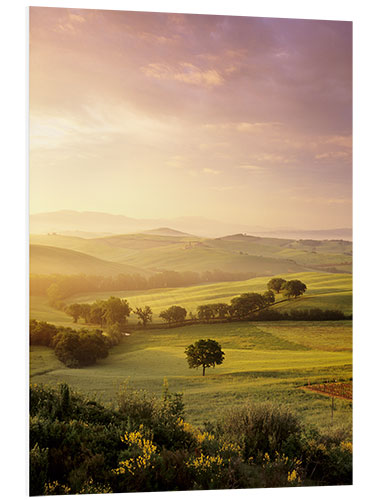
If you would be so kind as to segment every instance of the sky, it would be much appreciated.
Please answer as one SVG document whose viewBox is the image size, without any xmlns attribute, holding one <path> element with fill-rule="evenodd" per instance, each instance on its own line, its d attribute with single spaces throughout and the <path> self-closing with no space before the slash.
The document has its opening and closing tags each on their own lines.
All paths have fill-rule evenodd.
<svg viewBox="0 0 375 500">
<path fill-rule="evenodd" d="M 352 225 L 352 24 L 348 22 L 111 11 L 31 7 L 30 12 L 30 214 L 60 210 L 99 211 L 139 218 L 170 218 L 182 216 L 196 216 L 268 228 L 327 229 Z"/>
</svg>

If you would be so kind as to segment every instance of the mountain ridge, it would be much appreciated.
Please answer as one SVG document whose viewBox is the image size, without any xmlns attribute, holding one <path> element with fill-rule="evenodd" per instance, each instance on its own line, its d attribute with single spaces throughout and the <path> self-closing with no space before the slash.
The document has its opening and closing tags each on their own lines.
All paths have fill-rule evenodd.
<svg viewBox="0 0 375 500">
<path fill-rule="evenodd" d="M 352 230 L 348 228 L 318 229 L 300 229 L 276 228 L 272 229 L 259 226 L 253 226 L 240 223 L 229 223 L 198 216 L 186 216 L 167 219 L 138 219 L 119 214 L 111 214 L 103 212 L 87 211 L 62 210 L 60 211 L 39 213 L 30 215 L 30 232 L 36 234 L 55 233 L 71 235 L 75 234 L 89 237 L 114 234 L 131 234 L 147 231 L 156 231 L 165 228 L 169 230 L 197 236 L 215 238 L 240 233 L 263 237 L 275 237 L 291 239 L 342 239 L 352 241 Z"/>
</svg>

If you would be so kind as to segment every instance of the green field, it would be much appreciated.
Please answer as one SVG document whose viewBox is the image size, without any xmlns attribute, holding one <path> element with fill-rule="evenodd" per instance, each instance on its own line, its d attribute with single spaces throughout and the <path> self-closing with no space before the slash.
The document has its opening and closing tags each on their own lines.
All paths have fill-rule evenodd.
<svg viewBox="0 0 375 500">
<path fill-rule="evenodd" d="M 174 329 L 147 330 L 134 332 L 123 340 L 120 345 L 111 349 L 109 357 L 95 366 L 79 369 L 69 369 L 59 362 L 49 348 L 33 346 L 30 354 L 31 382 L 53 384 L 63 381 L 86 393 L 95 393 L 105 402 L 114 401 L 119 386 L 127 380 L 130 386 L 157 394 L 161 393 L 163 378 L 167 377 L 171 391 L 183 392 L 186 405 L 187 420 L 197 424 L 216 419 L 227 409 L 248 400 L 255 401 L 270 400 L 278 404 L 284 403 L 291 406 L 305 421 L 323 428 L 330 426 L 330 402 L 328 398 L 299 389 L 300 385 L 331 380 L 348 380 L 352 373 L 352 351 L 351 321 L 334 322 L 265 322 L 186 326 Z M 207 370 L 205 378 L 201 374 L 201 370 L 189 370 L 183 351 L 186 346 L 201 338 L 213 338 L 220 342 L 225 353 L 224 364 Z M 351 408 L 349 402 L 336 400 L 335 424 L 349 426 L 351 422 Z"/>
<path fill-rule="evenodd" d="M 269 400 L 290 405 L 305 421 L 323 428 L 330 426 L 330 399 L 298 388 L 304 384 L 336 380 L 348 380 L 352 373 L 352 321 L 324 322 L 283 322 L 242 322 L 133 331 L 118 346 L 111 349 L 109 357 L 95 366 L 79 369 L 68 369 L 56 359 L 51 348 L 31 346 L 31 381 L 55 384 L 64 381 L 83 392 L 95 393 L 105 402 L 113 401 L 121 384 L 128 379 L 129 386 L 160 394 L 164 377 L 168 378 L 171 390 L 183 392 L 189 422 L 199 423 L 219 417 L 224 410 L 247 400 L 260 401 Z M 227 282 L 159 290 L 95 293 L 70 297 L 68 302 L 91 302 L 114 295 L 127 299 L 132 307 L 148 305 L 153 309 L 155 323 L 160 321 L 158 313 L 172 305 L 180 305 L 193 312 L 199 304 L 230 301 L 232 297 L 247 292 L 265 292 L 269 277 L 259 277 L 244 281 Z M 323 309 L 339 309 L 349 315 L 352 311 L 352 275 L 315 272 L 279 275 L 287 279 L 299 279 L 307 284 L 307 293 L 302 297 L 272 306 L 282 309 L 319 307 Z M 206 377 L 202 377 L 200 371 L 189 370 L 184 353 L 185 346 L 201 338 L 213 338 L 221 344 L 226 356 L 224 364 L 208 371 Z M 85 323 L 74 324 L 68 315 L 49 306 L 46 298 L 32 296 L 30 302 L 30 318 L 47 321 L 61 326 L 82 327 Z M 351 424 L 351 407 L 347 401 L 336 400 L 335 420 L 336 425 Z M 131 315 L 130 322 L 134 324 L 138 319 Z M 275 298 L 280 301 L 283 296 L 279 295 Z"/>
<path fill-rule="evenodd" d="M 158 316 L 162 310 L 174 305 L 179 305 L 194 313 L 198 305 L 219 302 L 229 302 L 234 296 L 248 292 L 265 292 L 270 277 L 260 277 L 248 280 L 235 282 L 227 282 L 176 288 L 138 291 L 92 293 L 85 295 L 76 295 L 66 299 L 66 303 L 77 302 L 93 302 L 99 299 L 106 299 L 111 295 L 127 299 L 133 308 L 149 305 L 153 312 L 153 322 L 158 323 L 162 322 Z M 279 275 L 287 279 L 298 279 L 307 284 L 307 292 L 299 298 L 272 306 L 281 310 L 289 310 L 293 308 L 309 308 L 318 307 L 322 309 L 338 309 L 347 314 L 352 314 L 352 276 L 347 274 L 335 274 L 311 272 L 283 275 Z M 49 306 L 46 298 L 33 296 L 30 299 L 30 317 L 34 319 L 52 322 L 64 326 L 76 326 L 66 314 Z M 132 314 L 129 322 L 136 323 L 138 318 Z M 282 300 L 282 295 L 276 295 L 276 301 Z"/>
</svg>

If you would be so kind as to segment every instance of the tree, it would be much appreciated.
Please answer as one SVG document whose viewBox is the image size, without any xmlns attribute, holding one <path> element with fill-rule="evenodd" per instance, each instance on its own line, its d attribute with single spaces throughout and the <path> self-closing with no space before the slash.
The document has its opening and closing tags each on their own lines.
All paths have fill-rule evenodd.
<svg viewBox="0 0 375 500">
<path fill-rule="evenodd" d="M 249 317 L 252 313 L 264 307 L 264 300 L 261 294 L 257 293 L 246 293 L 239 296 L 240 297 L 236 297 L 231 300 L 231 305 L 230 310 L 231 314 L 234 318 L 241 319 L 245 319 Z"/>
<path fill-rule="evenodd" d="M 174 322 L 179 323 L 185 321 L 186 316 L 187 312 L 186 309 L 179 306 L 172 306 L 166 310 L 161 312 L 159 316 L 170 324 L 170 323 Z"/>
<path fill-rule="evenodd" d="M 305 292 L 307 288 L 305 284 L 299 280 L 293 280 L 286 282 L 286 283 L 283 288 L 283 293 L 286 297 L 290 298 L 291 297 L 296 297 L 301 295 Z"/>
<path fill-rule="evenodd" d="M 103 302 L 104 310 L 104 318 L 107 325 L 118 323 L 122 325 L 126 324 L 127 318 L 130 315 L 131 309 L 127 301 L 127 300 L 116 297 L 111 296 L 108 300 Z"/>
<path fill-rule="evenodd" d="M 150 307 L 149 306 L 145 306 L 144 309 L 136 307 L 135 313 L 139 318 L 142 322 L 143 326 L 145 326 L 146 328 L 147 323 L 152 321 L 152 311 Z"/>
<path fill-rule="evenodd" d="M 229 305 L 225 303 L 215 303 L 217 304 L 213 304 L 210 306 L 214 309 L 215 313 L 219 319 L 223 319 L 228 315 L 229 309 Z"/>
<path fill-rule="evenodd" d="M 91 309 L 91 305 L 89 304 L 83 303 L 85 304 L 80 304 L 80 315 L 84 320 L 86 324 L 90 322 Z"/>
<path fill-rule="evenodd" d="M 77 323 L 77 321 L 79 318 L 81 314 L 81 305 L 77 303 L 75 303 L 68 305 L 65 309 L 65 311 L 68 315 L 73 317 L 74 324 L 75 323 Z"/>
<path fill-rule="evenodd" d="M 266 306 L 272 305 L 275 301 L 275 296 L 273 291 L 271 290 L 267 290 L 269 291 L 264 292 L 263 297 L 265 305 Z"/>
<path fill-rule="evenodd" d="M 210 305 L 201 305 L 197 307 L 197 315 L 199 320 L 208 321 L 213 318 L 214 318 L 215 314 L 215 312 L 212 306 Z"/>
<path fill-rule="evenodd" d="M 205 376 L 205 372 L 206 368 L 210 367 L 214 367 L 223 363 L 225 353 L 221 350 L 221 346 L 217 341 L 209 339 L 205 340 L 202 339 L 190 345 L 184 350 L 186 355 L 189 368 L 197 368 L 202 366 L 203 370 L 203 376 Z"/>
<path fill-rule="evenodd" d="M 105 311 L 104 301 L 97 301 L 91 305 L 90 310 L 90 322 L 96 324 L 103 326 L 103 325 L 105 321 L 104 317 Z"/>
<path fill-rule="evenodd" d="M 268 290 L 271 290 L 277 293 L 281 292 L 280 291 L 286 283 L 286 280 L 285 280 L 281 278 L 272 278 L 267 284 Z"/>
</svg>

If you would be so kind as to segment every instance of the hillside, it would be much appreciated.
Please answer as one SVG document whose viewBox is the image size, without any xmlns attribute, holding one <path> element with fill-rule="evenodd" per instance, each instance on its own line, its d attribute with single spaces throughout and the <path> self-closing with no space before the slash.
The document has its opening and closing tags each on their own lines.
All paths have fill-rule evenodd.
<svg viewBox="0 0 375 500">
<path fill-rule="evenodd" d="M 45 245 L 78 251 L 97 258 L 122 264 L 153 272 L 164 270 L 183 271 L 195 271 L 199 272 L 218 269 L 229 272 L 241 272 L 259 275 L 268 275 L 306 271 L 312 269 L 330 272 L 351 272 L 352 254 L 352 242 L 340 240 L 298 240 L 274 238 L 265 238 L 247 235 L 241 233 L 213 239 L 187 235 L 169 228 L 161 228 L 154 231 L 138 234 L 128 234 L 114 235 L 97 238 L 81 238 L 56 234 L 30 235 L 31 244 Z"/>
<path fill-rule="evenodd" d="M 106 299 L 111 295 L 127 299 L 132 308 L 150 306 L 153 312 L 153 323 L 159 323 L 163 321 L 158 317 L 161 311 L 173 305 L 179 305 L 194 313 L 198 305 L 222 302 L 229 303 L 232 298 L 243 293 L 252 292 L 262 293 L 266 290 L 269 277 L 260 277 L 242 281 L 216 283 L 166 289 L 156 289 L 141 291 L 113 291 L 92 293 L 70 296 L 67 302 L 91 303 L 99 299 Z M 302 297 L 278 304 L 271 307 L 285 311 L 292 309 L 308 309 L 316 307 L 323 309 L 337 309 L 347 314 L 352 314 L 352 280 L 349 274 L 336 274 L 309 272 L 286 275 L 279 275 L 287 279 L 298 279 L 307 284 L 307 292 Z M 66 314 L 51 307 L 46 297 L 31 296 L 30 301 L 30 317 L 39 320 L 47 321 L 66 326 L 74 326 L 71 319 Z M 130 317 L 131 323 L 137 323 L 138 319 L 133 313 Z M 277 295 L 275 300 L 279 301 L 283 299 L 282 295 Z"/>
<path fill-rule="evenodd" d="M 160 228 L 144 231 L 142 231 L 142 233 L 147 234 L 157 235 L 161 236 L 184 237 L 184 236 L 192 238 L 193 236 L 187 233 L 182 232 L 177 230 L 166 227 L 162 227 Z"/>
<path fill-rule="evenodd" d="M 352 375 L 351 322 L 288 322 L 281 324 L 271 322 L 251 324 L 245 322 L 232 324 L 200 325 L 179 328 L 138 331 L 125 338 L 121 344 L 111 349 L 110 355 L 96 365 L 80 369 L 67 368 L 58 361 L 50 348 L 32 345 L 30 351 L 31 382 L 52 385 L 63 381 L 72 385 L 75 389 L 100 396 L 103 401 L 113 401 L 120 386 L 126 379 L 132 388 L 149 391 L 159 397 L 164 378 L 167 377 L 170 390 L 183 393 L 187 411 L 187 421 L 201 425 L 206 421 L 221 417 L 228 408 L 233 408 L 246 401 L 263 401 L 270 400 L 293 407 L 304 420 L 328 429 L 332 426 L 330 416 L 330 402 L 323 396 L 318 396 L 299 389 L 308 382 L 317 383 L 331 378 L 349 380 Z M 184 352 L 186 346 L 200 338 L 213 338 L 220 342 L 225 353 L 224 364 L 208 369 L 208 376 L 202 377 L 201 370 L 188 369 Z M 350 425 L 351 417 L 350 404 L 337 398 L 335 402 L 335 426 Z"/>
<path fill-rule="evenodd" d="M 123 273 L 134 273 L 144 274 L 144 272 L 132 266 L 103 260 L 78 251 L 43 245 L 30 245 L 30 274 L 63 274 L 67 275 L 78 274 L 82 274 L 108 276 L 114 276 Z"/>
</svg>

